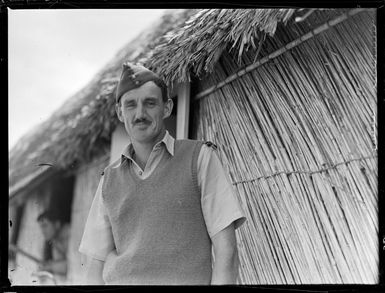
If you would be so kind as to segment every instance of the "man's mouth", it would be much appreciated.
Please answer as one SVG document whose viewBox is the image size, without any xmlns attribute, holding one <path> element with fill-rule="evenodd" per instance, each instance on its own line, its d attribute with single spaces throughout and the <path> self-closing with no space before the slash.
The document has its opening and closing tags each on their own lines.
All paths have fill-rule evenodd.
<svg viewBox="0 0 385 293">
<path fill-rule="evenodd" d="M 142 127 L 150 125 L 150 122 L 148 121 L 137 121 L 139 122 L 135 122 L 134 125 L 135 126 Z"/>
</svg>

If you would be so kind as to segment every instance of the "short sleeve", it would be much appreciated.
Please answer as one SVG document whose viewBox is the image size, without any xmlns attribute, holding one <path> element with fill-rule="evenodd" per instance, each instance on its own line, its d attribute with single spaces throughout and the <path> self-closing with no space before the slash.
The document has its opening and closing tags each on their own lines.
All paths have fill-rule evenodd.
<svg viewBox="0 0 385 293">
<path fill-rule="evenodd" d="M 84 254 L 93 258 L 103 261 L 107 258 L 107 256 L 115 247 L 113 240 L 111 225 L 106 211 L 103 202 L 102 194 L 103 176 L 100 181 L 95 195 L 90 209 L 84 230 L 83 236 L 80 244 L 79 251 Z"/>
<path fill-rule="evenodd" d="M 232 223 L 234 222 L 236 229 L 242 225 L 246 220 L 245 214 L 235 194 L 234 190 L 226 173 L 223 168 L 221 163 L 214 149 L 205 145 L 203 145 L 199 154 L 197 167 L 198 169 L 198 184 L 201 188 L 201 198 L 202 210 L 209 236 L 212 237 Z"/>
</svg>

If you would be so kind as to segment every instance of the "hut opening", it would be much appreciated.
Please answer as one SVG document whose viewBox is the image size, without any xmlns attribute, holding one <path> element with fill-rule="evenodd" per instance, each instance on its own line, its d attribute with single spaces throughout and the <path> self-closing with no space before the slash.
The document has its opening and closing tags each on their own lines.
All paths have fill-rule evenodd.
<svg viewBox="0 0 385 293">
<path fill-rule="evenodd" d="M 50 182 L 52 187 L 48 205 L 45 209 L 54 211 L 62 222 L 68 224 L 71 222 L 71 212 L 73 196 L 74 184 L 74 177 L 69 175 L 65 176 L 56 176 L 56 178 L 52 178 Z"/>
</svg>

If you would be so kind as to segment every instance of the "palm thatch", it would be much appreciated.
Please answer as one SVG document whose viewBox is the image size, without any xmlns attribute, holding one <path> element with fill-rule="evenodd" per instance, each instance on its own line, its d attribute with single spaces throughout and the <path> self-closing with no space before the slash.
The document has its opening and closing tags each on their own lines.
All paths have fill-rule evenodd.
<svg viewBox="0 0 385 293">
<path fill-rule="evenodd" d="M 377 155 L 376 94 L 375 37 L 373 33 L 375 17 L 373 12 L 362 12 L 272 59 L 251 71 L 213 91 L 195 102 L 195 137 L 216 142 L 219 147 L 219 153 L 230 175 L 247 215 L 248 221 L 236 234 L 240 240 L 241 283 L 252 284 L 373 283 L 378 282 L 378 224 Z M 267 38 L 260 52 L 260 59 L 269 55 L 323 23 L 333 19 L 339 12 L 315 12 L 305 23 L 291 25 L 290 29 L 278 28 L 274 38 Z M 201 79 L 197 88 L 197 93 L 218 84 L 240 69 L 237 55 L 225 52 L 218 61 L 213 72 Z M 247 66 L 253 62 L 256 51 L 242 54 L 242 65 Z"/>
<path fill-rule="evenodd" d="M 211 72 L 218 59 L 230 43 L 232 49 L 237 49 L 239 59 L 245 50 L 250 46 L 256 49 L 256 43 L 266 35 L 273 36 L 277 28 L 277 24 L 281 22 L 286 23 L 296 10 L 292 9 L 208 9 L 200 11 L 188 20 L 184 26 L 168 33 L 163 37 L 164 41 L 151 52 L 148 57 L 149 61 L 148 65 L 158 71 L 170 85 L 176 80 L 180 82 L 190 81 L 190 73 L 199 76 L 206 72 Z"/>
<path fill-rule="evenodd" d="M 139 62 L 153 68 L 171 84 L 176 80 L 183 80 L 183 77 L 171 75 L 177 64 L 184 64 L 177 67 L 179 72 L 184 77 L 190 69 L 197 73 L 203 72 L 200 64 L 205 64 L 206 71 L 213 67 L 218 56 L 213 58 L 211 53 L 203 55 L 196 56 L 195 52 L 199 47 L 210 48 L 213 39 L 206 34 L 205 30 L 222 27 L 226 27 L 221 34 L 216 33 L 216 42 L 240 46 L 240 51 L 257 36 L 260 30 L 271 35 L 280 21 L 286 21 L 295 10 L 265 10 L 261 9 L 253 10 L 238 10 L 214 9 L 204 10 L 188 9 L 186 10 L 169 10 L 163 17 L 126 46 L 91 80 L 87 86 L 71 98 L 45 122 L 21 139 L 11 151 L 9 157 L 10 168 L 9 173 L 11 187 L 31 173 L 40 174 L 39 163 L 49 163 L 60 169 L 74 170 L 79 166 L 108 151 L 111 134 L 118 122 L 114 110 L 114 91 L 121 69 L 121 65 L 124 61 Z M 164 50 L 170 52 L 173 57 L 173 63 L 169 63 L 164 56 L 158 55 Z M 199 28 L 193 39 L 184 31 L 191 32 L 195 27 Z M 253 26 L 242 20 L 244 18 L 253 19 Z M 181 49 L 178 44 L 185 44 Z M 230 38 L 226 38 L 228 34 L 232 34 Z"/>
</svg>

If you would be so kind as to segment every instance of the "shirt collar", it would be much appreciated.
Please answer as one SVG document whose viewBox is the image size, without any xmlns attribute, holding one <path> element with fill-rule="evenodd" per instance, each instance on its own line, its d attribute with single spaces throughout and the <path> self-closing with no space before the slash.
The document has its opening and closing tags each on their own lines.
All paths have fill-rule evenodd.
<svg viewBox="0 0 385 293">
<path fill-rule="evenodd" d="M 161 148 L 163 144 L 165 146 L 167 151 L 169 152 L 171 156 L 174 156 L 174 149 L 175 139 L 171 136 L 167 130 L 166 131 L 165 135 L 161 141 L 154 145 L 153 150 L 157 148 Z M 132 143 L 130 143 L 123 151 L 121 155 L 121 163 L 126 159 L 134 160 L 133 159 L 134 149 Z"/>
</svg>

